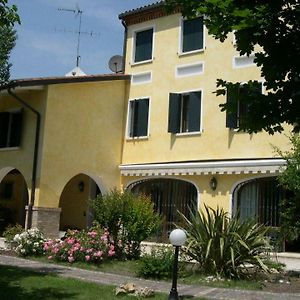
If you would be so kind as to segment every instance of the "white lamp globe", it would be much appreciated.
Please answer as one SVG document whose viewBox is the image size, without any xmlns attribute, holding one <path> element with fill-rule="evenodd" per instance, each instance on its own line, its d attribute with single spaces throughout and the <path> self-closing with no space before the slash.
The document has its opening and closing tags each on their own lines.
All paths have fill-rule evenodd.
<svg viewBox="0 0 300 300">
<path fill-rule="evenodd" d="M 169 239 L 172 245 L 175 246 L 182 246 L 186 241 L 187 237 L 185 231 L 181 229 L 174 229 L 170 234 Z"/>
</svg>

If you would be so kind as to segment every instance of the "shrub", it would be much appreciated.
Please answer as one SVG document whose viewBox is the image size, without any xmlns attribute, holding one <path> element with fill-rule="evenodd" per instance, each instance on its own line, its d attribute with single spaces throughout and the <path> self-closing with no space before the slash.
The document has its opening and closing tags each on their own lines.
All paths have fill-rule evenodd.
<svg viewBox="0 0 300 300">
<path fill-rule="evenodd" d="M 143 255 L 140 259 L 140 264 L 141 262 L 140 268 L 137 275 L 146 278 L 162 279 L 171 278 L 173 269 L 174 253 L 172 248 L 168 247 L 162 247 L 158 248 L 152 248 L 150 254 Z"/>
<path fill-rule="evenodd" d="M 204 212 L 191 212 L 189 220 L 181 214 L 183 221 L 183 228 L 187 233 L 187 247 L 182 249 L 189 257 L 199 262 L 200 268 L 202 272 L 207 274 L 230 278 L 239 278 L 246 275 L 245 266 L 250 265 L 264 272 L 268 272 L 268 268 L 264 263 L 267 253 L 268 247 L 268 243 L 265 237 L 267 230 L 264 226 L 258 224 L 253 220 L 239 221 L 238 217 L 229 218 L 228 214 L 218 207 L 215 211 L 211 208 L 205 207 Z"/>
<path fill-rule="evenodd" d="M 106 259 L 115 257 L 114 244 L 110 242 L 109 233 L 107 230 L 102 230 L 99 226 L 95 226 L 87 231 L 69 230 L 66 235 L 64 240 L 49 240 L 45 242 L 43 248 L 49 259 L 50 259 L 72 263 L 76 261 L 87 262 L 99 263 Z"/>
<path fill-rule="evenodd" d="M 140 243 L 157 231 L 161 222 L 158 214 L 154 212 L 153 205 L 150 198 L 143 195 L 138 196 L 130 192 L 126 192 L 122 193 L 116 190 L 112 190 L 111 192 L 103 196 L 99 196 L 95 199 L 91 201 L 91 206 L 93 210 L 95 221 L 99 223 L 102 227 L 108 228 L 112 239 L 115 243 L 116 251 L 117 258 L 137 259 L 140 255 Z"/>
<path fill-rule="evenodd" d="M 6 242 L 13 242 L 13 240 L 16 234 L 22 234 L 20 233 L 24 232 L 24 228 L 21 225 L 17 224 L 15 225 L 8 225 L 5 229 L 3 233 L 3 237 L 4 237 Z"/>
<path fill-rule="evenodd" d="M 20 234 L 16 234 L 13 240 L 17 245 L 15 249 L 15 250 L 19 255 L 26 256 L 34 256 L 41 255 L 44 253 L 43 249 L 43 245 L 45 240 L 42 233 L 39 229 L 35 228 L 33 228 L 25 231 Z"/>
</svg>

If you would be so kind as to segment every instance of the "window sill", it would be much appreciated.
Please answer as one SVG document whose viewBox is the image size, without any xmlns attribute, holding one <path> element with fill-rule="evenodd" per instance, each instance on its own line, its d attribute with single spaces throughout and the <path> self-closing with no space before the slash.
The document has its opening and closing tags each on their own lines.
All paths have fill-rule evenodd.
<svg viewBox="0 0 300 300">
<path fill-rule="evenodd" d="M 126 137 L 126 141 L 133 141 L 148 140 L 149 138 L 149 136 L 140 136 L 138 137 Z"/>
<path fill-rule="evenodd" d="M 131 65 L 132 67 L 146 64 L 151 64 L 153 62 L 154 58 L 151 58 L 153 59 L 137 62 L 132 62 Z"/>
<path fill-rule="evenodd" d="M 184 136 L 195 136 L 200 135 L 204 132 L 203 131 L 202 129 L 201 131 L 189 132 L 176 133 L 175 136 L 179 136 L 177 137 Z"/>
<path fill-rule="evenodd" d="M 13 151 L 20 150 L 20 147 L 6 147 L 4 148 L 0 148 L 0 152 L 5 151 Z"/>
<path fill-rule="evenodd" d="M 179 52 L 178 55 L 180 57 L 182 57 L 195 54 L 204 53 L 205 48 L 200 49 L 187 52 Z"/>
</svg>

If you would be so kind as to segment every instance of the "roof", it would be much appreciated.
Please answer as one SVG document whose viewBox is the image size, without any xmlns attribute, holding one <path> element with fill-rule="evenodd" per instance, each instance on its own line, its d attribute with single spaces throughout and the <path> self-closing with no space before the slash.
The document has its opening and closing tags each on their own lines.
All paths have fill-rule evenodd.
<svg viewBox="0 0 300 300">
<path fill-rule="evenodd" d="M 127 26 L 140 23 L 158 18 L 166 16 L 170 14 L 177 13 L 181 11 L 179 6 L 172 10 L 167 10 L 165 5 L 165 1 L 158 1 L 158 2 L 138 8 L 126 11 L 125 12 L 120 14 L 119 17 Z"/>
<path fill-rule="evenodd" d="M 47 77 L 35 78 L 19 79 L 13 80 L 4 85 L 0 86 L 0 90 L 3 90 L 11 88 L 22 87 L 38 86 L 43 85 L 60 84 L 69 83 L 92 82 L 100 81 L 123 80 L 130 80 L 131 76 L 123 74 L 103 74 L 101 75 L 89 75 L 69 77 Z"/>
<path fill-rule="evenodd" d="M 150 4 L 137 8 L 126 11 L 125 12 L 120 14 L 119 17 L 119 19 L 123 19 L 128 16 L 139 13 L 146 11 L 147 11 L 154 8 L 161 7 L 164 3 L 166 1 L 157 1 L 156 3 Z"/>
</svg>

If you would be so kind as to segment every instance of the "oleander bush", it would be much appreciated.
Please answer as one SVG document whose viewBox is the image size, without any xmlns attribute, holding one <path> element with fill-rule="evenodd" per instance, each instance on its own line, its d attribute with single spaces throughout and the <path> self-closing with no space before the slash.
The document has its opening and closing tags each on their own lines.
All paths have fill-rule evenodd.
<svg viewBox="0 0 300 300">
<path fill-rule="evenodd" d="M 25 256 L 38 256 L 43 254 L 44 252 L 43 247 L 45 240 L 43 234 L 39 229 L 35 228 L 31 228 L 19 234 L 15 235 L 13 240 L 16 244 L 15 250 L 18 255 Z"/>
<path fill-rule="evenodd" d="M 26 230 L 19 224 L 15 224 L 17 225 L 8 225 L 5 229 L 3 233 L 3 237 L 4 237 L 6 242 L 13 242 L 13 240 L 16 234 L 20 234 Z"/>
<path fill-rule="evenodd" d="M 99 195 L 96 199 L 91 200 L 91 206 L 93 211 L 94 219 L 99 225 L 108 229 L 110 233 L 110 239 L 115 242 L 116 257 L 119 259 L 136 259 L 140 257 L 140 246 L 141 242 L 156 233 L 161 223 L 161 217 L 154 211 L 153 204 L 150 198 L 143 195 L 136 195 L 127 191 L 123 193 L 115 189 L 103 196 Z"/>
<path fill-rule="evenodd" d="M 200 271 L 206 274 L 229 278 L 240 278 L 248 275 L 249 271 L 247 267 L 255 268 L 256 271 L 268 272 L 268 268 L 264 261 L 267 257 L 269 246 L 267 238 L 265 236 L 267 229 L 263 226 L 258 224 L 253 220 L 240 221 L 238 217 L 234 217 L 230 218 L 224 210 L 219 208 L 215 210 L 206 206 L 204 211 L 194 213 L 191 211 L 189 220 L 184 215 L 180 214 L 183 224 L 182 228 L 186 231 L 188 239 L 186 245 L 183 250 L 187 256 L 199 263 Z"/>
<path fill-rule="evenodd" d="M 103 261 L 115 257 L 115 247 L 113 242 L 111 241 L 109 233 L 107 229 L 103 229 L 98 226 L 94 226 L 87 231 L 85 230 L 77 231 L 79 230 L 69 230 L 63 240 L 47 240 L 44 244 L 43 249 L 49 260 L 63 261 L 71 263 L 78 261 L 90 263 L 99 263 Z"/>
</svg>

